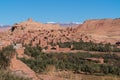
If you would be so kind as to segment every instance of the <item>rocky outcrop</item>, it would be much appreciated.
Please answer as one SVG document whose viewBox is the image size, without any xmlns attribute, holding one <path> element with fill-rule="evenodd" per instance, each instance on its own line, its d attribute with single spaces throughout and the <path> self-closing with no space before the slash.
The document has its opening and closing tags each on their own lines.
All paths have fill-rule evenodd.
<svg viewBox="0 0 120 80">
<path fill-rule="evenodd" d="M 57 29 L 61 29 L 60 25 L 54 24 L 43 24 L 38 22 L 34 22 L 31 18 L 26 21 L 20 23 L 16 23 L 12 28 L 12 31 L 17 30 L 17 31 L 21 30 L 26 31 L 30 31 L 33 30 L 31 31 L 36 30 L 42 30 L 46 29 L 44 30 Z"/>
<path fill-rule="evenodd" d="M 108 19 L 94 20 L 90 20 L 86 21 L 82 24 L 80 24 L 77 28 L 75 27 L 68 27 L 64 28 L 57 24 L 43 24 L 38 22 L 34 22 L 32 19 L 28 19 L 28 20 L 14 25 L 11 30 L 12 30 L 12 32 L 8 32 L 0 34 L 0 41 L 2 42 L 1 47 L 8 45 L 8 41 L 10 43 L 30 44 L 32 44 L 32 46 L 35 46 L 37 44 L 44 48 L 52 43 L 55 44 L 59 42 L 71 42 L 75 41 L 77 42 L 81 40 L 81 39 L 87 42 L 91 40 L 92 41 L 96 43 L 101 43 L 99 42 L 106 43 L 110 43 L 114 44 L 120 40 L 120 23 L 120 19 Z"/>
<path fill-rule="evenodd" d="M 39 30 L 33 31 L 17 32 L 18 33 L 14 32 L 12 34 L 14 35 L 10 36 L 11 38 L 14 42 L 15 43 L 28 44 L 32 44 L 32 46 L 35 46 L 37 44 L 41 46 L 43 48 L 52 43 L 55 44 L 59 43 L 62 42 L 60 43 L 69 42 L 74 42 L 72 41 L 79 42 L 82 38 L 84 41 L 88 41 L 92 40 L 91 36 L 89 36 L 83 33 L 81 34 L 82 33 L 78 33 L 77 34 L 76 29 L 72 28 L 64 28 L 66 29 L 54 30 Z"/>
</svg>

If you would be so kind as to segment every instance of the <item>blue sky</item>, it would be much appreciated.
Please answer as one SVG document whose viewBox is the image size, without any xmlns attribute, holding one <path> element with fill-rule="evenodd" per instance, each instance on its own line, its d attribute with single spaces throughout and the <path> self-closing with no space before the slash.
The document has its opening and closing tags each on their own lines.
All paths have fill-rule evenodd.
<svg viewBox="0 0 120 80">
<path fill-rule="evenodd" d="M 35 21 L 42 22 L 82 22 L 86 20 L 93 19 L 110 18 L 120 18 L 120 0 L 0 0 L 0 24 L 8 24 L 13 25 L 14 23 L 23 21 L 29 18 L 33 18 Z"/>
</svg>

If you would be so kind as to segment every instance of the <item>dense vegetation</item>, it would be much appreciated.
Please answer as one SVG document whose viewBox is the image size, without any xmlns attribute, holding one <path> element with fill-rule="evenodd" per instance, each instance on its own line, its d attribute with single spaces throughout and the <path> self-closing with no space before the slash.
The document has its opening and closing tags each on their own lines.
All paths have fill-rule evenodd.
<svg viewBox="0 0 120 80">
<path fill-rule="evenodd" d="M 15 50 L 14 50 L 12 45 L 8 46 L 4 48 L 0 51 L 0 69 L 5 69 L 10 65 L 10 61 L 13 56 L 14 56 L 15 52 Z"/>
<path fill-rule="evenodd" d="M 59 46 L 63 48 L 66 48 L 71 46 L 72 44 L 73 46 L 73 50 L 80 50 L 93 51 L 106 52 L 120 52 L 120 51 L 119 47 L 118 49 L 116 45 L 111 45 L 110 43 L 104 44 L 100 43 L 98 44 L 91 41 L 89 42 L 83 42 L 83 40 L 78 41 L 80 42 L 70 42 L 58 43 Z"/>
<path fill-rule="evenodd" d="M 39 55 L 42 49 L 42 48 L 37 45 L 36 47 L 31 47 L 31 45 L 25 45 L 25 54 L 29 55 L 27 56 L 35 57 Z"/>
<path fill-rule="evenodd" d="M 25 63 L 32 69 L 36 72 L 41 73 L 39 72 L 43 72 L 45 71 L 47 66 L 51 65 L 55 66 L 57 70 L 69 70 L 74 72 L 77 73 L 83 72 L 91 74 L 109 74 L 120 75 L 120 64 L 119 60 L 120 62 L 120 57 L 114 54 L 97 54 L 81 53 L 82 52 L 74 53 L 47 53 L 49 54 L 43 53 L 41 52 L 41 48 L 39 47 L 33 47 L 27 46 L 25 50 L 25 54 L 26 54 L 32 57 L 33 58 L 29 59 L 21 58 L 21 60 Z M 99 64 L 98 62 L 94 61 L 86 60 L 86 58 L 103 58 L 105 60 L 105 64 Z"/>
</svg>

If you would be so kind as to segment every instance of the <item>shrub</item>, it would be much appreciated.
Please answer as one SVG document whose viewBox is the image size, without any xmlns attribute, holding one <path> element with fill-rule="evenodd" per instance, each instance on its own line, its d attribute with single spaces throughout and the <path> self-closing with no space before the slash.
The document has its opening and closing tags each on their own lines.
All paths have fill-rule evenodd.
<svg viewBox="0 0 120 80">
<path fill-rule="evenodd" d="M 6 69 L 10 64 L 11 59 L 15 54 L 15 50 L 14 50 L 12 45 L 8 46 L 4 48 L 0 51 L 0 69 Z"/>
</svg>

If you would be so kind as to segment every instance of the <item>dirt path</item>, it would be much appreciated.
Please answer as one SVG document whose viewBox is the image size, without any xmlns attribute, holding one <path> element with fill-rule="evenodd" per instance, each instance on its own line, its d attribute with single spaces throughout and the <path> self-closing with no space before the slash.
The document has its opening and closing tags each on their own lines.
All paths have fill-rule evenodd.
<svg viewBox="0 0 120 80">
<path fill-rule="evenodd" d="M 120 56 L 120 52 L 104 52 L 92 51 L 79 50 L 75 50 L 67 51 L 60 51 L 52 50 L 50 51 L 45 51 L 45 53 L 61 53 L 61 52 L 65 53 L 69 52 L 70 53 L 75 53 L 80 52 L 93 54 L 106 54 L 110 53 L 115 54 L 119 56 Z"/>
<path fill-rule="evenodd" d="M 38 79 L 34 71 L 29 68 L 26 64 L 21 61 L 17 59 L 16 58 L 15 56 L 11 61 L 10 66 L 10 70 L 11 70 L 13 74 L 23 77 L 30 78 L 32 78 L 32 80 L 38 80 Z"/>
</svg>

